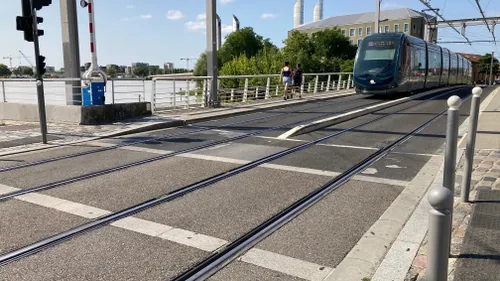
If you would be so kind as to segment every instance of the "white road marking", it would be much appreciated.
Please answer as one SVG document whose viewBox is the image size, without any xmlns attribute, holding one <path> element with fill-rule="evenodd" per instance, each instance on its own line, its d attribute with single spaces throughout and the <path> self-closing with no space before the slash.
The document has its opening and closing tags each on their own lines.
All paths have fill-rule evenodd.
<svg viewBox="0 0 500 281">
<path fill-rule="evenodd" d="M 209 252 L 213 252 L 227 244 L 228 241 L 194 232 L 134 217 L 128 217 L 111 223 L 111 226 L 150 236 L 159 238 L 186 246 Z M 328 267 L 260 249 L 254 248 L 239 258 L 244 262 L 280 272 L 293 276 L 313 281 L 321 280 L 333 269 Z M 85 218 L 92 219 L 111 214 L 111 211 L 106 210 L 38 193 L 31 193 L 16 197 L 15 199 L 25 202 Z M 0 184 L 0 194 L 8 193 L 20 190 L 20 189 Z"/>
<path fill-rule="evenodd" d="M 228 243 L 227 241 L 217 238 L 197 233 L 190 231 L 177 228 L 173 228 L 159 235 L 160 238 L 180 244 L 210 252 L 212 252 L 225 245 Z"/>
<path fill-rule="evenodd" d="M 372 175 L 377 173 L 378 171 L 377 169 L 373 168 L 368 168 L 361 173 L 363 174 L 367 174 Z"/>
<path fill-rule="evenodd" d="M 266 163 L 259 166 L 259 167 L 279 170 L 296 172 L 323 176 L 334 177 L 340 175 L 340 173 L 331 171 L 314 169 L 292 166 Z M 214 156 L 199 154 L 187 153 L 178 155 L 176 156 L 179 157 L 203 160 L 221 162 L 242 165 L 250 163 L 252 161 L 238 159 Z M 406 187 L 409 182 L 405 181 L 374 177 L 361 175 L 353 176 L 353 180 L 392 185 Z M 122 147 L 119 149 L 138 151 L 159 154 L 166 154 L 168 151 L 138 147 Z M 373 168 L 369 168 L 362 174 L 375 174 L 379 171 Z"/>
<path fill-rule="evenodd" d="M 379 148 L 372 147 L 352 146 L 346 145 L 328 144 L 324 144 L 320 143 L 315 145 L 320 146 L 333 147 L 344 148 L 348 148 L 364 150 L 379 150 Z M 433 154 L 420 153 L 404 152 L 398 152 L 394 151 L 389 154 L 413 155 L 417 156 L 436 157 L 440 156 L 441 155 Z M 304 143 L 309 141 L 290 138 L 284 139 L 280 139 L 276 137 L 258 136 L 254 136 L 257 138 L 269 139 L 283 141 L 299 142 L 303 142 Z"/>
<path fill-rule="evenodd" d="M 321 281 L 334 269 L 329 267 L 323 267 L 313 263 L 305 262 L 301 260 L 286 256 L 255 248 L 253 248 L 247 252 L 244 256 L 240 257 L 239 260 L 273 270 L 308 280 Z"/>
</svg>

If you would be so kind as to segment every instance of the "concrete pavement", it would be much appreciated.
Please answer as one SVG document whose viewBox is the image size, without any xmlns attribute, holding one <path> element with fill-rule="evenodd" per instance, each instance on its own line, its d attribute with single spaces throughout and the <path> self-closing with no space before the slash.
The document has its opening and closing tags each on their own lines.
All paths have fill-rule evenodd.
<svg viewBox="0 0 500 281">
<path fill-rule="evenodd" d="M 408 103 L 414 107 L 375 123 L 243 173 L 170 202 L 136 214 L 133 219 L 122 220 L 3 267 L 0 276 L 1 280 L 139 280 L 169 279 L 257 225 L 367 156 L 432 117 L 430 113 L 447 109 L 444 99 L 416 105 L 417 101 Z M 422 180 L 420 170 L 426 162 L 433 159 L 444 142 L 442 127 L 446 118 L 440 118 L 424 131 L 280 230 L 235 262 L 211 278 L 216 280 L 282 280 L 321 280 L 339 266 L 350 251 L 369 231 L 413 182 Z M 380 116 L 374 114 L 285 141 L 277 139 L 280 133 L 275 131 L 196 152 L 185 154 L 57 188 L 31 196 L 22 196 L 10 201 L 2 202 L 15 218 L 7 226 L 0 220 L 9 244 L 0 247 L 1 252 L 33 242 L 36 228 L 29 228 L 21 235 L 14 237 L 21 225 L 15 224 L 25 216 L 54 219 L 32 222 L 44 230 L 41 236 L 48 235 L 164 194 L 190 183 L 223 172 L 257 158 L 277 152 L 304 142 Z M 289 109 L 283 117 L 252 121 L 246 124 L 202 132 L 169 140 L 134 145 L 66 161 L 64 165 L 48 164 L 30 168 L 23 173 L 16 171 L 4 173 L 1 182 L 4 192 L 75 175 L 79 171 L 90 171 L 198 145 L 210 141 L 321 115 L 326 111 L 339 112 L 370 103 L 376 100 L 359 97 L 325 104 L 324 108 L 301 107 L 312 112 Z M 186 128 L 162 130 L 116 138 L 87 144 L 101 146 L 175 132 Z M 46 158 L 56 150 L 3 158 L 3 165 Z M 200 127 L 224 124 L 227 120 L 195 124 Z M 69 153 L 81 148 L 77 146 L 58 153 Z M 237 119 L 256 117 L 248 115 Z M 468 114 L 465 104 L 463 114 Z"/>
<path fill-rule="evenodd" d="M 351 89 L 338 92 L 332 92 L 306 96 L 300 100 L 299 99 L 287 101 L 277 100 L 260 100 L 256 102 L 227 106 L 216 109 L 203 108 L 193 109 L 182 109 L 156 112 L 153 116 L 113 123 L 114 124 L 80 126 L 72 124 L 56 123 L 48 123 L 48 138 L 49 144 L 44 146 L 41 142 L 41 135 L 38 122 L 25 122 L 4 120 L 0 120 L 0 132 L 5 132 L 0 135 L 0 155 L 21 151 L 45 149 L 45 148 L 63 145 L 68 145 L 98 139 L 179 126 L 213 119 L 217 119 L 237 115 L 241 115 L 264 110 L 268 110 L 295 105 L 300 105 L 305 103 L 349 96 L 354 93 Z"/>
</svg>

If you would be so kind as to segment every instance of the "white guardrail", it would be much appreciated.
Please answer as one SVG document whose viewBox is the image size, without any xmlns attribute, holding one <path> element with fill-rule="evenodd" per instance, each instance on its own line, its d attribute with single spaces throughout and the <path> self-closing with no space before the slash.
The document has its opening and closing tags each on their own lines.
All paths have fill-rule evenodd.
<svg viewBox="0 0 500 281">
<path fill-rule="evenodd" d="M 156 77 L 151 80 L 139 79 L 111 79 L 107 81 L 105 96 L 105 104 L 111 104 L 142 102 L 151 102 L 154 111 L 197 106 L 203 106 L 209 94 L 211 77 L 189 76 L 173 76 L 171 77 Z M 218 81 L 220 100 L 222 104 L 251 102 L 256 100 L 278 98 L 282 97 L 284 93 L 284 86 L 279 80 L 279 75 L 220 76 Z M 336 90 L 353 88 L 352 73 L 306 73 L 300 90 L 304 95 Z M 22 103 L 37 104 L 36 79 L 0 79 L 0 102 Z M 81 93 L 81 89 L 88 80 L 78 79 L 44 79 L 45 104 L 61 105 L 74 104 L 81 104 L 81 101 L 74 101 L 71 95 L 66 95 L 66 88 L 72 88 L 75 93 Z"/>
</svg>

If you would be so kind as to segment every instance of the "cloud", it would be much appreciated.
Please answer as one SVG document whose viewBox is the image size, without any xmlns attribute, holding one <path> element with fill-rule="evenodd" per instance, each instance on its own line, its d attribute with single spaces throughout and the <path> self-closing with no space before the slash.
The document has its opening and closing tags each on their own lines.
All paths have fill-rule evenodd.
<svg viewBox="0 0 500 281">
<path fill-rule="evenodd" d="M 199 20 L 195 21 L 190 21 L 186 23 L 185 24 L 186 28 L 191 32 L 205 32 L 206 30 L 206 21 L 204 20 Z M 221 32 L 224 34 L 231 33 L 233 29 L 232 25 L 230 25 L 222 24 L 221 28 Z"/>
<path fill-rule="evenodd" d="M 180 19 L 184 18 L 184 16 L 181 11 L 177 10 L 169 10 L 166 15 L 169 20 L 180 20 Z"/>
<path fill-rule="evenodd" d="M 276 14 L 267 13 L 263 13 L 261 16 L 261 19 L 270 19 L 278 17 L 278 15 Z"/>
<path fill-rule="evenodd" d="M 136 7 L 133 5 L 128 5 L 127 4 L 126 9 L 133 9 Z"/>
<path fill-rule="evenodd" d="M 120 18 L 121 23 L 122 22 L 126 22 L 130 20 L 130 18 Z"/>
<path fill-rule="evenodd" d="M 140 15 L 140 18 L 143 19 L 147 20 L 152 18 L 153 16 L 150 14 L 146 14 L 144 15 Z"/>
<path fill-rule="evenodd" d="M 197 16 L 197 20 L 200 20 L 198 21 L 202 20 L 206 20 L 206 14 L 200 14 Z"/>
<path fill-rule="evenodd" d="M 397 9 L 404 8 L 404 6 L 396 3 L 391 2 L 387 2 L 383 1 L 381 5 L 381 10 L 386 10 Z"/>
<path fill-rule="evenodd" d="M 203 20 L 199 21 L 190 21 L 185 24 L 186 28 L 187 26 L 188 31 L 192 32 L 203 31 L 206 29 L 206 22 Z"/>
<path fill-rule="evenodd" d="M 231 3 L 235 1 L 236 0 L 220 0 L 220 3 L 223 5 Z"/>
<path fill-rule="evenodd" d="M 224 33 L 228 33 L 232 32 L 233 28 L 232 25 L 228 25 L 222 24 L 221 30 L 224 35 Z"/>
</svg>

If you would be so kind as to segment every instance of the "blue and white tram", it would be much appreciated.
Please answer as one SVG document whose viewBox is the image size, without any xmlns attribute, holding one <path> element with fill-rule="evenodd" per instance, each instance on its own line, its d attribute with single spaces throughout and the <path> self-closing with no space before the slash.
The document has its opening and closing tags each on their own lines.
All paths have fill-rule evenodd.
<svg viewBox="0 0 500 281">
<path fill-rule="evenodd" d="M 460 55 L 434 44 L 428 43 L 421 39 L 401 33 L 380 33 L 368 36 L 363 40 L 358 49 L 355 61 L 353 77 L 357 93 L 362 94 L 410 93 L 433 88 L 472 83 L 472 65 L 470 61 Z"/>
</svg>

